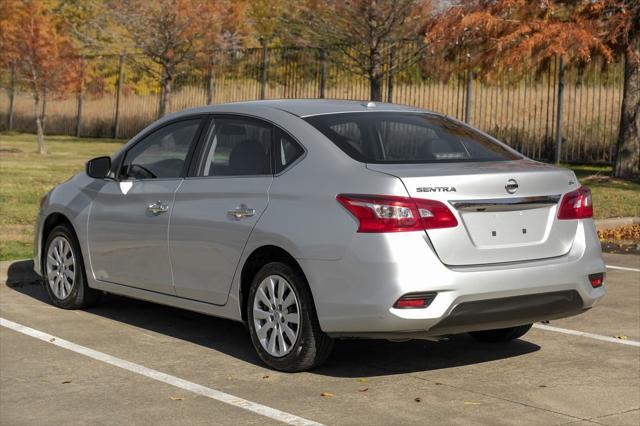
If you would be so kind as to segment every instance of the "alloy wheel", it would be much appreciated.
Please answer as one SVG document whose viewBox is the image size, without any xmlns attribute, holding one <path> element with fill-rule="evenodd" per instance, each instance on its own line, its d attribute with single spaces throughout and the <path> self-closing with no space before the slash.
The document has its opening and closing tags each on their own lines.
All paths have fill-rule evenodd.
<svg viewBox="0 0 640 426">
<path fill-rule="evenodd" d="M 256 332 L 261 345 L 271 356 L 282 357 L 290 352 L 298 339 L 301 318 L 299 301 L 290 283 L 280 275 L 270 275 L 261 281 L 255 294 L 253 305 L 253 319 Z"/>
<path fill-rule="evenodd" d="M 58 236 L 52 240 L 47 250 L 46 267 L 46 275 L 48 284 L 55 296 L 59 299 L 66 299 L 69 295 L 73 287 L 75 281 L 76 263 L 75 257 L 70 242 L 62 236 Z"/>
</svg>

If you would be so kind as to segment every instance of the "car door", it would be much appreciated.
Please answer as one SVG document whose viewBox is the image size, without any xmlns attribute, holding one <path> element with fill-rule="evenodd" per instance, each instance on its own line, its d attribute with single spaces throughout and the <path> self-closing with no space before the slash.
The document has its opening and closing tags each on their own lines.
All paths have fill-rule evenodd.
<svg viewBox="0 0 640 426">
<path fill-rule="evenodd" d="M 172 278 L 168 248 L 168 226 L 173 199 L 185 173 L 204 118 L 193 118 L 172 122 L 152 131 L 127 150 L 114 180 L 106 183 L 92 202 L 88 225 L 88 243 L 92 270 L 96 279 L 168 294 L 175 294 Z"/>
<path fill-rule="evenodd" d="M 272 125 L 264 121 L 242 116 L 218 115 L 213 117 L 203 139 L 198 160 L 194 165 L 192 176 L 186 178 L 176 194 L 171 219 L 169 238 L 169 247 L 176 291 L 178 296 L 220 305 L 225 304 L 234 273 L 245 245 L 253 228 L 268 204 L 268 189 L 273 179 L 272 170 Z"/>
</svg>

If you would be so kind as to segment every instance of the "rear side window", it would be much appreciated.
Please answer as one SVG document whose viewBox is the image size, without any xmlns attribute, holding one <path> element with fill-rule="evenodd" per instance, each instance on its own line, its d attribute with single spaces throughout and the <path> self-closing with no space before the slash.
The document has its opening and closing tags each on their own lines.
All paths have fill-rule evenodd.
<svg viewBox="0 0 640 426">
<path fill-rule="evenodd" d="M 121 178 L 126 179 L 176 178 L 181 176 L 184 168 L 187 156 L 192 146 L 202 119 L 192 119 L 175 122 L 162 127 L 145 137 L 131 148 L 126 154 L 121 171 Z"/>
<path fill-rule="evenodd" d="M 213 118 L 207 133 L 203 152 L 197 171 L 197 176 L 243 176 L 271 174 L 271 151 L 272 125 L 256 119 L 241 117 L 227 117 L 222 116 Z"/>
<path fill-rule="evenodd" d="M 485 161 L 504 161 L 520 159 L 520 155 L 470 127 L 453 121 L 444 117 L 428 114 L 381 112 L 368 112 L 364 113 L 349 113 L 313 116 L 304 119 L 315 127 L 353 159 L 366 163 L 433 163 Z"/>
<path fill-rule="evenodd" d="M 281 172 L 297 160 L 304 152 L 303 148 L 287 134 L 278 129 L 276 132 L 275 163 L 275 168 L 274 173 L 278 174 Z"/>
</svg>

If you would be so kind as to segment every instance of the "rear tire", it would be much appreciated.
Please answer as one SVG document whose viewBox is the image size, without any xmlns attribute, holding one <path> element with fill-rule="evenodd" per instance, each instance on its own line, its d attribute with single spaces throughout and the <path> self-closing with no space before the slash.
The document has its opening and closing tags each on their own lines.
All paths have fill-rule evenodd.
<svg viewBox="0 0 640 426">
<path fill-rule="evenodd" d="M 490 330 L 470 332 L 469 334 L 477 340 L 482 342 L 495 343 L 512 341 L 521 337 L 531 329 L 532 324 L 528 324 L 509 328 Z"/>
<path fill-rule="evenodd" d="M 253 344 L 262 361 L 271 368 L 287 372 L 301 372 L 317 367 L 327 359 L 333 349 L 333 340 L 320 329 L 313 300 L 305 277 L 301 272 L 285 263 L 279 262 L 272 262 L 263 266 L 254 277 L 249 291 L 247 307 L 248 326 Z"/>
<path fill-rule="evenodd" d="M 81 251 L 74 232 L 69 225 L 63 224 L 54 228 L 48 236 L 45 245 L 42 262 L 42 268 L 45 287 L 53 304 L 64 309 L 78 309 L 90 306 L 98 302 L 101 293 L 88 287 Z"/>
</svg>

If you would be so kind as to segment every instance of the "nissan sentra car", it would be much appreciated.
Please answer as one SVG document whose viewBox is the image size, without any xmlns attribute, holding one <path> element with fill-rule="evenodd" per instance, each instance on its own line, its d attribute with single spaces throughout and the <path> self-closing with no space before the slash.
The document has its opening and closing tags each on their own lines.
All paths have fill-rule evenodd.
<svg viewBox="0 0 640 426">
<path fill-rule="evenodd" d="M 573 172 L 530 160 L 503 143 L 450 117 L 411 107 L 380 103 L 324 100 L 272 100 L 209 106 L 171 114 L 148 126 L 112 156 L 89 160 L 85 171 L 53 189 L 42 199 L 35 234 L 35 269 L 43 278 L 53 304 L 71 310 L 95 303 L 103 291 L 245 322 L 259 357 L 273 369 L 302 372 L 326 361 L 336 338 L 430 339 L 466 332 L 484 342 L 504 342 L 524 336 L 534 322 L 576 315 L 592 307 L 604 295 L 604 265 L 592 217 L 593 209 L 589 190 L 581 186 Z"/>
</svg>

